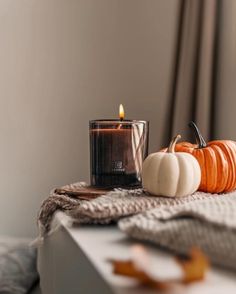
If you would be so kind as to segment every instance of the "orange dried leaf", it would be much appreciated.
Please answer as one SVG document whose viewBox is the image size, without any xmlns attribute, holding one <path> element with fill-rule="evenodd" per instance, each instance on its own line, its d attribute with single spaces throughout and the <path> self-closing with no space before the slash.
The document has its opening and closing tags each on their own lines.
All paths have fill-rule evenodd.
<svg viewBox="0 0 236 294">
<path fill-rule="evenodd" d="M 178 263 L 181 267 L 183 271 L 184 275 L 182 283 L 190 283 L 196 281 L 203 280 L 205 276 L 205 274 L 209 267 L 209 262 L 207 258 L 200 249 L 196 248 L 192 248 L 190 252 L 189 257 L 188 259 L 184 259 L 177 257 L 176 259 Z"/>
<path fill-rule="evenodd" d="M 194 248 L 190 251 L 189 258 L 185 259 L 178 257 L 176 257 L 178 264 L 183 271 L 183 277 L 173 280 L 174 279 L 166 280 L 161 280 L 152 277 L 145 271 L 145 267 L 140 267 L 140 262 L 138 268 L 136 260 L 129 260 L 125 261 L 117 260 L 110 260 L 113 266 L 113 270 L 114 274 L 120 275 L 128 277 L 135 278 L 139 282 L 144 285 L 156 288 L 162 290 L 168 289 L 173 283 L 190 283 L 196 281 L 203 280 L 206 272 L 209 267 L 209 261 L 199 248 Z M 144 248 L 142 248 L 143 253 L 147 254 Z M 141 255 L 141 250 L 140 252 L 139 260 Z"/>
<path fill-rule="evenodd" d="M 160 281 L 155 280 L 147 275 L 145 272 L 136 268 L 132 261 L 124 261 L 114 260 L 110 260 L 113 266 L 113 273 L 118 275 L 122 275 L 128 277 L 136 278 L 141 284 L 159 289 L 163 290 L 167 289 L 169 285 L 167 283 Z"/>
</svg>

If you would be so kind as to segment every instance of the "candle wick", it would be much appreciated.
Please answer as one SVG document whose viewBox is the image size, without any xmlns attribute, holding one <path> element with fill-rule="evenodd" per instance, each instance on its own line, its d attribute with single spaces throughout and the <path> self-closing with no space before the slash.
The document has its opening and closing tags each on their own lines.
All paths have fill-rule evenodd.
<svg viewBox="0 0 236 294">
<path fill-rule="evenodd" d="M 122 125 L 123 124 L 119 124 L 118 129 L 121 129 Z M 120 122 L 124 121 L 123 120 L 123 117 L 120 117 Z"/>
</svg>

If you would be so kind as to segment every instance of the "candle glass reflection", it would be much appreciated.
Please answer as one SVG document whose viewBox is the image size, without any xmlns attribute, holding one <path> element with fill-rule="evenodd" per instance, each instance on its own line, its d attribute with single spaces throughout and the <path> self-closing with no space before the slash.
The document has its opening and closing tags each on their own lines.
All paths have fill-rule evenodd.
<svg viewBox="0 0 236 294">
<path fill-rule="evenodd" d="M 106 187 L 110 188 L 115 187 L 136 187 L 141 186 L 141 174 L 143 161 L 148 153 L 148 142 L 149 126 L 147 121 L 143 121 L 127 120 L 123 121 L 119 120 L 94 120 L 90 122 L 90 148 L 91 182 L 91 186 L 102 187 Z"/>
</svg>

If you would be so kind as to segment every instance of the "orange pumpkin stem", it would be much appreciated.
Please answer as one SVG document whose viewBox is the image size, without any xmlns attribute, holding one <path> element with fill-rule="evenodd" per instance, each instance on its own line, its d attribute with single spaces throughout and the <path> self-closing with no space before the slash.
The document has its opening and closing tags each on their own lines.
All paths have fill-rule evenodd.
<svg viewBox="0 0 236 294">
<path fill-rule="evenodd" d="M 207 145 L 197 126 L 192 120 L 189 124 L 189 126 L 192 130 L 193 128 L 194 133 L 197 143 L 199 149 L 204 148 L 207 146 Z"/>
<path fill-rule="evenodd" d="M 178 134 L 178 135 L 174 137 L 171 141 L 167 150 L 168 153 L 174 153 L 175 151 L 175 147 L 177 142 L 181 137 L 182 136 Z"/>
</svg>

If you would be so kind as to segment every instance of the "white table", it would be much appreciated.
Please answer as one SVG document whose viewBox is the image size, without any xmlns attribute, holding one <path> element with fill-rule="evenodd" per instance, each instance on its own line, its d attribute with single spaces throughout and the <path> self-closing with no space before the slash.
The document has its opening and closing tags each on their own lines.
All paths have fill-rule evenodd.
<svg viewBox="0 0 236 294">
<path fill-rule="evenodd" d="M 45 239 L 43 245 L 39 248 L 38 261 L 38 265 L 41 281 L 41 287 L 43 294 L 91 294 L 95 293 L 108 294 L 112 293 L 123 294 L 157 293 L 156 291 L 140 287 L 132 280 L 127 278 L 113 275 L 110 263 L 106 260 L 110 258 L 128 259 L 130 256 L 130 246 L 138 242 L 129 240 L 123 233 L 118 230 L 116 226 L 76 226 L 70 227 L 62 223 L 63 214 L 59 213 L 56 217 L 56 222 L 60 224 L 60 228 L 54 233 Z M 224 294 L 236 294 L 236 273 L 213 268 L 208 274 L 205 281 L 192 284 L 188 286 L 181 286 L 175 289 L 170 293 L 197 294 Z M 178 268 L 170 255 L 163 251 L 151 245 L 143 244 L 151 254 L 156 268 L 160 275 L 171 274 L 175 274 Z"/>
</svg>

